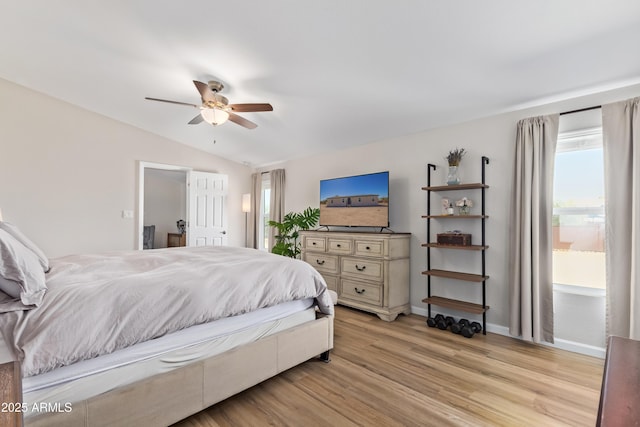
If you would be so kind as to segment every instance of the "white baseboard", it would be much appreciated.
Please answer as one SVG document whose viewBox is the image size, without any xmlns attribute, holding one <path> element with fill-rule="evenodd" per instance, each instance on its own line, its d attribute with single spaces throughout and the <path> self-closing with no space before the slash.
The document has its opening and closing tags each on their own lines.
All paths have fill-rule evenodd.
<svg viewBox="0 0 640 427">
<path fill-rule="evenodd" d="M 555 338 L 555 344 L 543 343 L 542 344 L 550 347 L 569 351 L 599 358 L 604 359 L 606 355 L 606 348 L 603 348 L 575 342 L 562 339 Z M 486 328 L 487 332 L 495 333 L 501 335 L 511 337 L 517 339 L 521 339 L 521 337 L 517 337 L 510 335 L 509 328 L 505 326 L 487 323 Z M 411 313 L 427 317 L 428 313 L 427 308 L 422 307 L 411 306 Z M 432 309 L 432 315 L 434 316 L 440 312 Z M 439 313 L 445 315 L 450 315 L 447 313 Z"/>
<path fill-rule="evenodd" d="M 603 348 L 589 345 L 566 340 L 557 338 L 554 339 L 554 344 L 546 343 L 541 343 L 550 347 L 551 347 L 569 351 L 599 358 L 604 359 L 606 355 L 606 348 Z"/>
</svg>

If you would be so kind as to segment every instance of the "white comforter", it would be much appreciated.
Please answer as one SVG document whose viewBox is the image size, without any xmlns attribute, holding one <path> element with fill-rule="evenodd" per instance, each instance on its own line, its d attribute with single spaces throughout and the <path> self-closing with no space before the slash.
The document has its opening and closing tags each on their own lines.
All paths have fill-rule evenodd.
<svg viewBox="0 0 640 427">
<path fill-rule="evenodd" d="M 0 314 L 0 330 L 22 364 L 23 376 L 30 376 L 78 361 L 95 357 L 187 327 L 277 304 L 286 301 L 315 297 L 321 312 L 332 314 L 333 308 L 324 280 L 313 268 L 304 262 L 250 249 L 226 247 L 196 247 L 67 256 L 51 260 L 51 270 L 47 275 L 48 290 L 40 307 L 30 310 Z"/>
</svg>

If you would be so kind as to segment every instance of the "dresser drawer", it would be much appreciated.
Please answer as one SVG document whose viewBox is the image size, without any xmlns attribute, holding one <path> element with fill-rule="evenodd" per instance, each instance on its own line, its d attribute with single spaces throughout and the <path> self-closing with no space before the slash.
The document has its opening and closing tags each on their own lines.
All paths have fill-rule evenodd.
<svg viewBox="0 0 640 427">
<path fill-rule="evenodd" d="M 360 256 L 370 256 L 379 257 L 383 256 L 383 248 L 384 244 L 382 241 L 372 240 L 355 240 L 355 255 Z"/>
<path fill-rule="evenodd" d="M 383 281 L 383 262 L 375 260 L 344 257 L 342 259 L 341 270 L 342 274 L 356 278 L 360 278 L 364 280 L 372 280 Z"/>
<path fill-rule="evenodd" d="M 324 254 L 308 252 L 304 254 L 303 260 L 313 266 L 317 270 L 322 273 L 323 272 L 337 274 L 338 272 L 338 257 L 333 255 Z"/>
<path fill-rule="evenodd" d="M 338 292 L 338 276 L 336 276 L 325 274 L 321 274 L 324 279 L 326 283 L 329 290 L 334 290 L 332 291 Z"/>
<path fill-rule="evenodd" d="M 306 236 L 304 240 L 304 249 L 308 250 L 319 251 L 324 252 L 326 246 L 325 242 L 326 242 L 324 237 L 312 237 Z"/>
<path fill-rule="evenodd" d="M 328 238 L 328 252 L 332 253 L 345 254 L 352 254 L 353 240 L 347 239 L 342 239 Z"/>
<path fill-rule="evenodd" d="M 382 297 L 381 286 L 378 286 L 353 280 L 343 279 L 341 281 L 341 287 L 340 298 L 345 298 L 356 301 L 360 301 L 369 304 L 373 304 L 378 306 L 382 306 Z"/>
</svg>

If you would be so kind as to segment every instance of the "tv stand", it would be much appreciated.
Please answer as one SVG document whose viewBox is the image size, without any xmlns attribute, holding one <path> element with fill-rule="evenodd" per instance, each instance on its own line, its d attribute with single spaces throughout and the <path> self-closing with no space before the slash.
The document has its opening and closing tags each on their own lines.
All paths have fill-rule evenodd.
<svg viewBox="0 0 640 427">
<path fill-rule="evenodd" d="M 392 321 L 401 313 L 410 314 L 410 273 L 409 269 L 411 233 L 403 233 L 320 231 L 300 231 L 302 247 L 301 258 L 322 274 L 329 288 L 338 294 L 338 304 L 344 305 L 375 313 L 381 320 Z"/>
</svg>

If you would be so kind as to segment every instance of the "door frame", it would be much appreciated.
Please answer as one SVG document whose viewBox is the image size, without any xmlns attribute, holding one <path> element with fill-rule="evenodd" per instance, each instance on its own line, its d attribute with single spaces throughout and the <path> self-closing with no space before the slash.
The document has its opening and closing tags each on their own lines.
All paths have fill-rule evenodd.
<svg viewBox="0 0 640 427">
<path fill-rule="evenodd" d="M 139 251 L 143 249 L 144 216 L 144 178 L 146 169 L 157 169 L 171 171 L 183 171 L 188 179 L 189 172 L 194 168 L 166 164 L 143 161 L 138 161 L 138 192 L 137 196 L 138 202 L 138 217 L 136 233 L 136 247 Z M 187 216 L 188 218 L 189 210 L 189 203 L 188 198 L 185 200 Z"/>
</svg>

